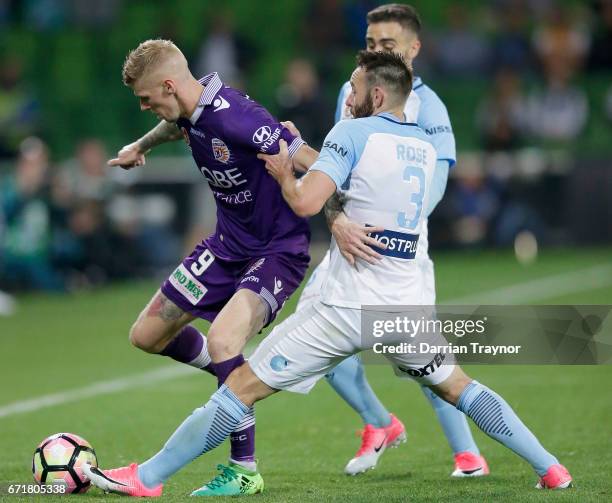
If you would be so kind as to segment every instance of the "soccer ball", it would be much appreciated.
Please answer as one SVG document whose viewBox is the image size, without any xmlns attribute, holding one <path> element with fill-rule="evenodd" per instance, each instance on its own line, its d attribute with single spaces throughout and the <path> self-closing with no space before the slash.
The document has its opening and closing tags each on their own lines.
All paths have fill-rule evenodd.
<svg viewBox="0 0 612 503">
<path fill-rule="evenodd" d="M 65 493 L 81 493 L 89 490 L 90 482 L 82 471 L 82 465 L 87 462 L 94 466 L 98 466 L 95 452 L 91 445 L 84 439 L 75 434 L 67 433 L 57 433 L 46 438 L 37 447 L 34 454 L 32 464 L 32 472 L 37 483 L 41 485 L 65 485 Z"/>
</svg>

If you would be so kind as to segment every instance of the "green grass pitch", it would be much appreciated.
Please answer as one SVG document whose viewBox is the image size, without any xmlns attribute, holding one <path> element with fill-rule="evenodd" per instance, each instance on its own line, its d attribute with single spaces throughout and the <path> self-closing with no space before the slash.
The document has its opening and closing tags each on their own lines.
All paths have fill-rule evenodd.
<svg viewBox="0 0 612 503">
<path fill-rule="evenodd" d="M 503 395 L 544 444 L 570 469 L 577 487 L 569 492 L 539 492 L 532 488 L 537 480 L 529 465 L 472 427 L 480 449 L 490 462 L 491 474 L 488 478 L 451 480 L 452 455 L 433 413 L 416 385 L 396 379 L 389 368 L 371 365 L 366 369 L 371 383 L 385 404 L 405 422 L 409 436 L 408 443 L 385 454 L 376 470 L 355 478 L 344 476 L 341 469 L 358 447 L 359 418 L 322 381 L 309 396 L 277 394 L 257 407 L 257 453 L 266 485 L 265 494 L 253 497 L 255 502 L 400 501 L 551 501 L 600 502 L 612 500 L 612 366 L 481 366 L 467 368 L 468 372 Z M 95 292 L 66 296 L 30 295 L 20 298 L 20 311 L 12 318 L 0 318 L 0 364 L 2 379 L 0 410 L 9 404 L 165 367 L 180 366 L 159 356 L 148 355 L 129 346 L 126 336 L 131 323 L 157 286 L 149 282 L 116 286 Z M 177 425 L 196 407 L 204 403 L 216 387 L 209 374 L 195 372 L 50 407 L 0 417 L 0 501 L 32 501 L 5 494 L 8 483 L 31 483 L 30 460 L 36 444 L 49 434 L 64 430 L 82 435 L 95 446 L 102 467 L 114 467 L 145 459 L 158 449 Z M 510 253 L 443 253 L 435 256 L 439 301 L 482 294 L 482 302 L 505 286 L 522 284 L 612 263 L 612 249 L 577 250 L 551 250 L 541 253 L 536 263 L 528 267 L 519 265 Z M 195 461 L 166 484 L 164 499 L 179 502 L 214 475 L 216 463 L 225 463 L 229 446 L 225 444 Z M 592 284 L 570 284 L 566 290 L 553 289 L 532 302 L 543 304 L 612 304 L 612 278 L 602 277 Z M 117 498 L 93 489 L 85 495 L 72 497 L 76 501 L 104 501 Z M 295 303 L 288 303 L 283 314 L 290 314 Z M 44 496 L 46 502 L 60 499 Z"/>
</svg>

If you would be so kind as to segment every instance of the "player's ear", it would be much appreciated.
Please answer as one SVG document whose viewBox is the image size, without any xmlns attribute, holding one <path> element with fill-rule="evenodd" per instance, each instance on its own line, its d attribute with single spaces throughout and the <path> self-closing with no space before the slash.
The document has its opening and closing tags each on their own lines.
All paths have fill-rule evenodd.
<svg viewBox="0 0 612 503">
<path fill-rule="evenodd" d="M 382 88 L 377 86 L 373 88 L 372 93 L 372 99 L 374 107 L 374 109 L 377 109 L 381 107 L 384 101 L 384 92 Z"/>
<path fill-rule="evenodd" d="M 169 95 L 173 95 L 176 94 L 176 86 L 173 80 L 168 79 L 163 82 L 163 86 L 165 93 Z"/>
<path fill-rule="evenodd" d="M 410 45 L 408 51 L 408 56 L 407 61 L 411 61 L 415 58 L 416 58 L 420 51 L 421 46 L 421 42 L 417 36 L 415 36 Z"/>
</svg>

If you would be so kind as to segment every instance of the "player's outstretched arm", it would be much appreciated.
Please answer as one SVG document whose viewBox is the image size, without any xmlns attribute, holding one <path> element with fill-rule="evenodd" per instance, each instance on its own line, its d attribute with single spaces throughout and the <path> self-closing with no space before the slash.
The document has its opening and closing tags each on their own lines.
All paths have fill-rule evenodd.
<svg viewBox="0 0 612 503">
<path fill-rule="evenodd" d="M 181 133 L 178 129 L 175 124 L 162 120 L 159 124 L 137 141 L 123 147 L 119 152 L 116 158 L 111 159 L 107 162 L 109 166 L 119 166 L 125 169 L 128 169 L 145 164 L 145 156 L 153 147 L 166 142 L 177 140 L 181 138 Z"/>
</svg>

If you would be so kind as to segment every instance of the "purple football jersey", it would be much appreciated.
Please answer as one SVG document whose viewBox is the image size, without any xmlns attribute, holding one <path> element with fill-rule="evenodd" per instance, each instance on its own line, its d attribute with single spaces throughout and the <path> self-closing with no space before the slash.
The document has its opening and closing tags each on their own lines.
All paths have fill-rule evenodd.
<svg viewBox="0 0 612 503">
<path fill-rule="evenodd" d="M 281 252 L 298 254 L 307 253 L 310 236 L 307 220 L 296 216 L 283 198 L 279 185 L 266 171 L 264 162 L 256 158 L 257 153 L 277 154 L 279 150 L 279 139 L 285 139 L 291 156 L 305 143 L 299 138 L 294 136 L 285 128 L 263 107 L 242 93 L 222 83 L 216 72 L 199 80 L 205 87 L 196 110 L 190 119 L 178 119 L 177 126 L 181 129 L 199 170 L 207 180 L 215 198 L 217 209 L 217 226 L 214 234 L 206 240 L 206 244 L 215 255 L 226 260 L 241 260 L 249 257 L 265 255 Z"/>
</svg>

